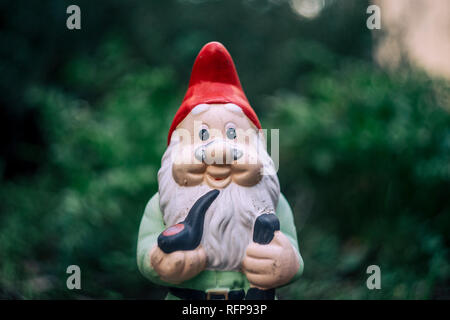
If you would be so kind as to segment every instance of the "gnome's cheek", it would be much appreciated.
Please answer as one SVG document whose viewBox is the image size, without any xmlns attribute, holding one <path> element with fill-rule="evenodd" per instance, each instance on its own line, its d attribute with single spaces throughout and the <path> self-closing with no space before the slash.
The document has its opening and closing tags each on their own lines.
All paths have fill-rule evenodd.
<svg viewBox="0 0 450 320">
<path fill-rule="evenodd" d="M 231 167 L 233 167 L 232 172 L 232 176 L 233 182 L 242 186 L 246 186 L 248 187 L 253 186 L 257 184 L 261 181 L 262 177 L 261 170 L 263 164 L 257 163 L 255 164 L 236 164 Z"/>
<path fill-rule="evenodd" d="M 206 167 L 204 164 L 188 164 L 190 165 L 182 164 L 173 164 L 172 169 L 172 174 L 175 182 L 181 186 L 193 186 L 201 184 L 203 181 L 204 174 Z"/>
</svg>

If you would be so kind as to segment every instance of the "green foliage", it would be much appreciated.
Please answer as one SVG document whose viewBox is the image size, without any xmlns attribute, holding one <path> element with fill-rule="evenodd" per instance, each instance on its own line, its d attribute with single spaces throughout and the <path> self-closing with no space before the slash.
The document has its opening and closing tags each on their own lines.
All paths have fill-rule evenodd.
<svg viewBox="0 0 450 320">
<path fill-rule="evenodd" d="M 305 225 L 299 236 L 306 264 L 305 278 L 289 291 L 297 297 L 312 298 L 411 298 L 418 299 L 439 297 L 436 288 L 447 287 L 450 271 L 448 257 L 449 200 L 450 164 L 450 117 L 445 104 L 436 98 L 442 90 L 449 90 L 443 82 L 430 82 L 426 75 L 408 72 L 390 76 L 366 64 L 354 62 L 350 64 L 344 63 L 338 68 L 315 74 L 305 85 L 304 97 L 291 93 L 282 93 L 267 100 L 271 116 L 265 121 L 274 127 L 280 124 L 280 146 L 281 154 L 280 173 L 285 190 L 297 206 L 297 225 Z M 371 264 L 380 265 L 383 277 L 383 290 L 371 292 L 361 285 L 366 280 L 365 267 Z M 305 222 L 311 212 L 311 219 Z"/>
<path fill-rule="evenodd" d="M 131 66 L 125 52 L 119 53 L 122 45 L 113 40 L 105 45 L 115 56 L 106 56 L 100 65 L 93 59 L 72 61 L 77 68 L 98 69 L 89 79 L 73 77 L 74 85 L 84 86 L 87 80 L 91 84 L 101 83 L 96 75 L 102 79 L 112 77 L 126 67 L 127 75 L 114 79 L 114 88 L 99 98 L 94 106 L 59 89 L 34 87 L 27 92 L 27 100 L 41 110 L 41 120 L 48 145 L 47 161 L 33 178 L 4 183 L 0 191 L 3 213 L 0 252 L 2 286 L 29 298 L 44 297 L 81 297 L 114 298 L 143 296 L 152 297 L 150 286 L 139 274 L 135 260 L 137 230 L 146 202 L 157 190 L 156 174 L 159 168 L 161 155 L 165 148 L 167 129 L 180 98 L 176 93 L 170 70 L 145 68 L 141 65 Z M 81 266 L 83 290 L 80 294 L 65 289 L 65 268 L 72 263 Z"/>
</svg>

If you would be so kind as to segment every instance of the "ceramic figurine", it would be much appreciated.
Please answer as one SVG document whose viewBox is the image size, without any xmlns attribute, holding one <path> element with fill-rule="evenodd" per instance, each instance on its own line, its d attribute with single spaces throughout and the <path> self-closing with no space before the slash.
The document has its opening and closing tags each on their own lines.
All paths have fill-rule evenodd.
<svg viewBox="0 0 450 320">
<path fill-rule="evenodd" d="M 204 46 L 195 60 L 187 92 L 169 130 L 167 148 L 162 158 L 161 168 L 158 173 L 159 191 L 148 202 L 141 222 L 138 239 L 137 260 L 140 272 L 152 282 L 169 288 L 167 299 L 204 300 L 213 299 L 236 300 L 275 299 L 275 288 L 291 283 L 301 275 L 303 268 L 303 263 L 298 247 L 296 231 L 292 211 L 285 197 L 281 194 L 274 164 L 266 149 L 264 136 L 257 116 L 248 101 L 241 86 L 232 58 L 223 45 L 212 41 Z"/>
</svg>

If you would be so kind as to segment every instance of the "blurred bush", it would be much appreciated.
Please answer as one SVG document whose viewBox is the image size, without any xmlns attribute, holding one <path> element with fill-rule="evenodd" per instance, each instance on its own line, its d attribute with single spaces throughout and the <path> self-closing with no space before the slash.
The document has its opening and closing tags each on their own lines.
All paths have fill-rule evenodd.
<svg viewBox="0 0 450 320">
<path fill-rule="evenodd" d="M 317 73 L 306 82 L 304 97 L 288 92 L 280 93 L 266 101 L 271 109 L 264 123 L 274 127 L 280 123 L 280 146 L 281 154 L 280 173 L 283 189 L 296 204 L 297 226 L 306 226 L 300 236 L 304 248 L 307 276 L 289 292 L 307 298 L 409 298 L 418 299 L 448 296 L 449 290 L 448 237 L 450 200 L 448 194 L 450 178 L 450 116 L 445 104 L 435 98 L 442 92 L 448 92 L 448 86 L 442 82 L 431 82 L 424 74 L 406 71 L 393 75 L 388 75 L 369 65 L 353 61 L 336 68 Z M 367 277 L 362 270 L 372 264 L 380 265 L 382 273 L 382 290 L 370 292 L 361 285 Z M 311 219 L 305 222 L 311 212 Z"/>
<path fill-rule="evenodd" d="M 82 31 L 75 33 L 65 30 L 65 1 L 9 1 L 5 6 L 12 15 L 5 17 L 0 39 L 17 45 L 2 47 L 0 86 L 7 93 L 1 98 L 3 139 L 0 194 L 0 298 L 162 298 L 165 290 L 153 286 L 138 273 L 135 258 L 138 227 L 146 203 L 157 189 L 157 173 L 166 144 L 167 131 L 184 93 L 195 55 L 204 43 L 213 40 L 223 41 L 234 58 L 245 89 L 265 128 L 280 128 L 280 180 L 283 190 L 294 209 L 301 250 L 306 266 L 304 275 L 298 282 L 279 291 L 281 298 L 384 298 L 450 298 L 449 246 L 450 210 L 450 145 L 449 84 L 406 66 L 392 74 L 380 70 L 371 60 L 370 33 L 364 28 L 366 3 L 354 1 L 340 3 L 329 1 L 319 18 L 310 21 L 298 18 L 285 1 L 268 1 L 258 5 L 251 1 L 202 1 L 128 2 L 110 1 L 103 3 L 79 1 L 83 16 Z M 65 269 L 72 264 L 80 265 L 82 273 L 82 290 L 67 291 Z M 369 291 L 366 287 L 366 267 L 372 264 L 380 265 L 382 274 L 382 290 Z"/>
<path fill-rule="evenodd" d="M 95 60 L 74 60 L 68 68 L 98 70 L 90 79 L 72 80 L 81 86 L 88 80 L 92 85 L 104 83 L 96 77 L 108 77 L 126 67 L 127 74 L 115 82 L 110 92 L 106 93 L 93 105 L 64 91 L 53 88 L 32 87 L 26 93 L 28 103 L 38 106 L 47 149 L 46 160 L 35 175 L 3 183 L 0 192 L 3 213 L 0 252 L 2 286 L 29 298 L 44 297 L 96 297 L 111 298 L 152 296 L 152 291 L 136 269 L 135 255 L 138 224 L 147 201 L 157 189 L 156 176 L 164 146 L 162 137 L 166 135 L 166 125 L 174 114 L 167 106 L 175 106 L 180 97 L 174 95 L 175 90 L 170 70 L 158 69 L 147 69 L 129 64 L 121 44 L 112 40 L 100 49 L 103 59 L 99 65 Z M 72 263 L 81 266 L 83 290 L 80 295 L 65 288 L 65 268 Z"/>
</svg>

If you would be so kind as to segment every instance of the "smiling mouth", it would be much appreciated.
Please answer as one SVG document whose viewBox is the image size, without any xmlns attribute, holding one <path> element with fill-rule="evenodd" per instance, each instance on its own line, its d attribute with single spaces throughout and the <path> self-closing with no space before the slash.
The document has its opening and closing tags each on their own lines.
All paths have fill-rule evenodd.
<svg viewBox="0 0 450 320">
<path fill-rule="evenodd" d="M 207 183 L 209 180 L 210 185 L 217 188 L 223 188 L 227 186 L 230 182 L 231 180 L 231 176 L 224 176 L 220 177 L 207 174 L 206 177 Z"/>
</svg>

